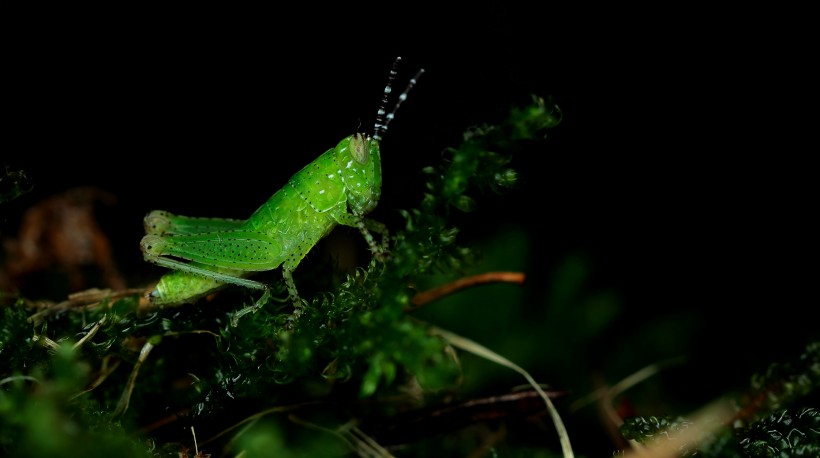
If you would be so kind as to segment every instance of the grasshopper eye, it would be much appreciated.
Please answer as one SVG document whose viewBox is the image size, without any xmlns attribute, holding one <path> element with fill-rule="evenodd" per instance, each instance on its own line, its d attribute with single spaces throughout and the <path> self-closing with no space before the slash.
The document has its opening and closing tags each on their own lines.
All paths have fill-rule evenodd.
<svg viewBox="0 0 820 458">
<path fill-rule="evenodd" d="M 367 161 L 369 153 L 368 148 L 368 144 L 366 138 L 361 134 L 358 133 L 351 137 L 349 144 L 349 150 L 353 158 L 359 163 L 364 163 Z"/>
</svg>

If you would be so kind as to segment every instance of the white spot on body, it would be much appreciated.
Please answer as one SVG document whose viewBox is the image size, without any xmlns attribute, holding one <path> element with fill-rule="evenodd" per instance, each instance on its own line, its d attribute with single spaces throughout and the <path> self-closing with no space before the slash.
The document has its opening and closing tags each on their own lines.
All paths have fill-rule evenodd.
<svg viewBox="0 0 820 458">
<path fill-rule="evenodd" d="M 325 190 L 323 189 L 319 191 L 319 193 L 320 195 L 325 193 Z"/>
<path fill-rule="evenodd" d="M 346 164 L 346 168 L 350 168 L 352 166 L 353 162 L 352 160 L 350 161 Z"/>
</svg>

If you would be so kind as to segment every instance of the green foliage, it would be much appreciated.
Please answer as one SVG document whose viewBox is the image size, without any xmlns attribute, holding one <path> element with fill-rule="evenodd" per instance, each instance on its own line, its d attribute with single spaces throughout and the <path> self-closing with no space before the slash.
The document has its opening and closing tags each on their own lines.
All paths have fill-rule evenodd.
<svg viewBox="0 0 820 458">
<path fill-rule="evenodd" d="M 31 334 L 31 326 L 27 323 L 28 313 L 19 300 L 13 307 L 4 307 L 0 312 L 2 316 L 0 320 L 3 324 L 0 328 L 0 359 L 3 363 L 3 371 L 0 375 L 7 374 L 20 374 L 28 370 L 33 365 L 45 358 L 44 349 L 34 346 L 29 338 Z"/>
<path fill-rule="evenodd" d="M 466 132 L 462 144 L 456 149 L 447 149 L 450 156 L 448 167 L 424 169 L 432 176 L 428 184 L 430 194 L 426 194 L 421 206 L 421 211 L 440 211 L 445 202 L 463 211 L 473 211 L 476 206 L 475 201 L 466 192 L 470 186 L 480 190 L 490 189 L 497 192 L 510 188 L 516 184 L 517 172 L 507 166 L 513 155 L 529 142 L 543 138 L 547 129 L 557 126 L 561 120 L 561 113 L 557 106 L 547 100 L 534 96 L 532 103 L 524 108 L 514 108 L 506 122 L 499 125 L 491 125 L 477 126 Z"/>
<path fill-rule="evenodd" d="M 87 302 L 70 300 L 34 314 L 25 299 L 3 308 L 0 335 L 0 451 L 17 456 L 65 456 L 68 449 L 78 456 L 143 456 L 152 452 L 163 457 L 194 450 L 193 437 L 179 437 L 179 422 L 171 439 L 160 425 L 166 420 L 206 426 L 196 431 L 221 440 L 205 446 L 211 451 L 219 447 L 237 453 L 284 456 L 356 448 L 356 441 L 341 433 L 327 434 L 358 415 L 378 418 L 395 411 L 395 404 L 367 402 L 397 395 L 410 405 L 432 401 L 458 387 L 462 374 L 457 358 L 442 338 L 431 333 L 428 325 L 405 314 L 419 285 L 441 272 L 460 272 L 474 263 L 473 249 L 457 245 L 458 229 L 450 220 L 452 210 L 471 211 L 478 207 L 471 190 L 501 191 L 515 185 L 516 174 L 508 162 L 521 145 L 538 140 L 561 120 L 556 105 L 535 96 L 530 106 L 514 109 L 502 124 L 477 127 L 466 133 L 460 147 L 449 149 L 447 164 L 427 168 L 426 192 L 417 208 L 401 210 L 405 224 L 398 230 L 391 229 L 390 258 L 384 263 L 374 261 L 346 277 L 336 288 L 315 294 L 302 316 L 293 323 L 290 304 L 270 302 L 259 312 L 246 315 L 233 326 L 231 313 L 242 308 L 249 292 L 236 288 L 224 291 L 210 302 L 156 310 L 142 304 L 138 295 Z M 293 434 L 294 423 L 312 424 L 325 433 L 303 428 Z M 233 430 L 247 419 L 254 419 L 252 428 Z M 321 440 L 306 438 L 306 430 L 319 435 Z"/>
<path fill-rule="evenodd" d="M 680 417 L 674 418 L 668 416 L 664 417 L 659 417 L 652 416 L 648 417 L 636 417 L 627 419 L 620 428 L 621 433 L 625 439 L 637 441 L 644 444 L 658 440 L 675 440 L 675 436 L 692 425 L 692 423 Z M 688 444 L 680 444 L 678 449 L 681 456 L 693 456 L 694 452 L 690 450 Z"/>
<path fill-rule="evenodd" d="M 814 342 L 809 344 L 799 357 L 792 361 L 772 363 L 763 374 L 753 374 L 749 389 L 743 395 L 738 402 L 750 415 L 749 421 L 755 421 L 788 407 L 816 392 L 820 386 L 820 342 Z"/>
<path fill-rule="evenodd" d="M 802 408 L 797 411 L 786 410 L 775 412 L 771 415 L 745 429 L 742 433 L 743 439 L 740 441 L 744 451 L 749 456 L 773 458 L 791 456 L 820 456 L 820 411 L 813 408 Z"/>
<path fill-rule="evenodd" d="M 80 456 L 89 457 L 114 455 L 128 457 L 149 456 L 144 445 L 129 438 L 117 422 L 108 421 L 107 416 L 95 401 L 88 399 L 76 399 L 72 396 L 83 386 L 89 374 L 89 368 L 69 346 L 62 346 L 40 365 L 26 375 L 11 376 L 3 379 L 0 395 L 0 448 L 5 456 L 26 457 L 65 456 Z"/>
<path fill-rule="evenodd" d="M 749 390 L 735 397 L 736 414 L 731 425 L 705 425 L 714 433 L 697 445 L 678 440 L 676 436 L 684 429 L 693 426 L 692 422 L 682 417 L 634 417 L 626 419 L 619 429 L 624 438 L 647 444 L 662 440 L 675 441 L 679 456 L 728 457 L 736 456 L 767 457 L 820 456 L 820 411 L 812 407 L 800 407 L 809 402 L 820 390 L 820 341 L 808 344 L 803 353 L 791 361 L 772 363 L 763 374 L 753 374 Z"/>
<path fill-rule="evenodd" d="M 33 187 L 30 179 L 24 171 L 20 170 L 11 170 L 7 165 L 4 170 L 0 175 L 0 204 L 13 200 L 31 191 Z"/>
<path fill-rule="evenodd" d="M 813 408 L 804 407 L 796 410 L 785 409 L 772 414 L 746 428 L 737 428 L 721 427 L 710 437 L 698 444 L 688 443 L 677 438 L 681 431 L 692 426 L 692 423 L 680 417 L 673 419 L 669 417 L 636 417 L 628 419 L 619 429 L 625 439 L 633 439 L 643 444 L 655 444 L 661 441 L 673 441 L 679 457 L 697 456 L 714 458 L 721 457 L 801 457 L 820 456 L 820 412 Z"/>
</svg>

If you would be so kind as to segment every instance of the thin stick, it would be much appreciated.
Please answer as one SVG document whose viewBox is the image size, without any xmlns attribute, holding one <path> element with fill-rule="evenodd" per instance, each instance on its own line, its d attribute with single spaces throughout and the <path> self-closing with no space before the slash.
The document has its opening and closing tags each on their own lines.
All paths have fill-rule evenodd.
<svg viewBox="0 0 820 458">
<path fill-rule="evenodd" d="M 525 274 L 520 272 L 489 272 L 459 279 L 444 285 L 422 292 L 416 294 L 411 301 L 413 307 L 407 307 L 404 311 L 410 311 L 415 310 L 428 303 L 459 290 L 479 285 L 490 283 L 501 282 L 523 284 L 525 280 Z"/>
</svg>

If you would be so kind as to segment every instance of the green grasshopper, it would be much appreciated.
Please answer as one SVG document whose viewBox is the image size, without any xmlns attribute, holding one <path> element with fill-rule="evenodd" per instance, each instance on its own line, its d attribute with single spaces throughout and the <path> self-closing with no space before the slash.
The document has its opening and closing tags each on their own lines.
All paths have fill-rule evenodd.
<svg viewBox="0 0 820 458">
<path fill-rule="evenodd" d="M 376 207 L 381 191 L 380 141 L 394 115 L 424 70 L 420 70 L 409 82 L 389 114 L 386 109 L 400 57 L 393 64 L 371 136 L 357 133 L 347 137 L 292 176 L 288 182 L 246 220 L 181 216 L 158 210 L 151 211 L 144 219 L 145 235 L 140 242 L 145 261 L 174 270 L 162 276 L 148 297 L 156 305 L 174 305 L 194 302 L 228 285 L 236 285 L 263 291 L 259 300 L 234 315 L 234 320 L 249 312 L 255 312 L 271 298 L 271 289 L 267 284 L 247 278 L 252 274 L 281 267 L 289 298 L 295 307 L 293 318 L 299 318 L 303 305 L 293 280 L 292 273 L 309 251 L 337 225 L 353 226 L 361 232 L 374 256 L 381 261 L 386 257 L 388 240 L 385 225 L 364 217 Z M 383 244 L 377 244 L 370 230 L 379 233 Z"/>
</svg>

